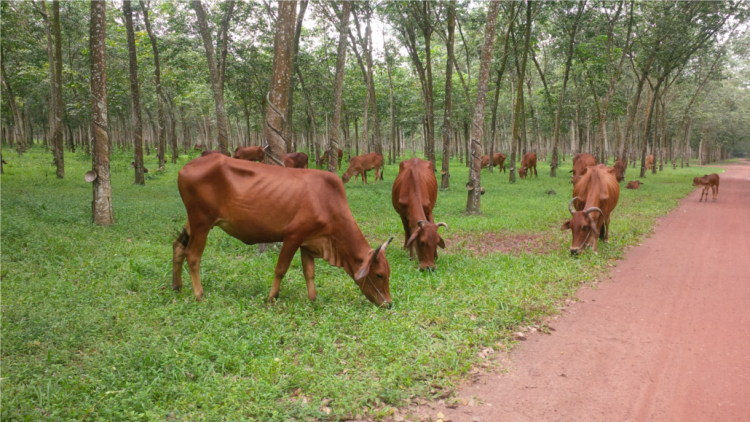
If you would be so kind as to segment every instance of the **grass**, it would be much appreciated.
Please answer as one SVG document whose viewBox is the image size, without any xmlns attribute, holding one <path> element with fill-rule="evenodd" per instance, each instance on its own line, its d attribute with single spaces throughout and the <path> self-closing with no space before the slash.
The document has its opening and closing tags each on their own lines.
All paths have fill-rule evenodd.
<svg viewBox="0 0 750 422">
<path fill-rule="evenodd" d="M 107 421 L 191 420 L 276 421 L 344 418 L 358 414 L 379 418 L 411 396 L 432 397 L 452 388 L 479 360 L 477 350 L 509 340 L 512 329 L 541 320 L 584 282 L 596 279 L 627 246 L 638 243 L 653 227 L 655 219 L 677 205 L 679 199 L 692 190 L 691 179 L 706 172 L 704 168 L 668 169 L 654 177 L 649 174 L 640 191 L 621 190 L 620 203 L 613 214 L 611 243 L 574 260 L 567 253 L 571 235 L 558 229 L 568 215 L 570 161 L 565 162 L 558 179 L 549 178 L 547 165 L 540 162 L 540 178 L 509 184 L 505 175 L 483 173 L 482 216 L 465 216 L 467 169 L 453 161 L 451 190 L 439 194 L 435 217 L 450 224 L 450 235 L 478 236 L 483 233 L 543 235 L 552 252 L 476 256 L 463 249 L 439 256 L 437 273 L 421 273 L 400 246 L 403 234 L 400 221 L 391 205 L 390 191 L 398 166 L 387 166 L 384 184 L 347 184 L 348 199 L 355 218 L 373 245 L 395 235 L 396 240 L 387 254 L 392 267 L 391 291 L 395 307 L 388 311 L 375 309 L 342 270 L 317 261 L 318 302 L 308 302 L 298 255 L 282 285 L 280 302 L 270 306 L 266 301 L 276 260 L 274 251 L 261 255 L 217 229 L 211 233 L 202 263 L 202 278 L 207 300 L 197 304 L 188 283 L 181 293 L 171 292 L 171 245 L 185 221 L 185 212 L 175 185 L 177 172 L 191 157 L 181 156 L 178 164 L 150 175 L 145 186 L 134 186 L 129 154 L 115 153 L 112 164 L 113 198 L 116 224 L 108 229 L 90 225 L 91 186 L 82 179 L 91 164 L 88 155 L 66 153 L 66 179 L 56 180 L 49 154 L 37 147 L 21 157 L 8 155 L 2 182 L 2 420 Z M 146 167 L 156 168 L 155 156 L 147 157 Z"/>
</svg>

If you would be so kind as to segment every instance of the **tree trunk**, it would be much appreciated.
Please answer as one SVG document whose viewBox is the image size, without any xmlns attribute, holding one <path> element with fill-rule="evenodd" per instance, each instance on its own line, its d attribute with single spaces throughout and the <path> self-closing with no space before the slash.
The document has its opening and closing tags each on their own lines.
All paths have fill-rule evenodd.
<svg viewBox="0 0 750 422">
<path fill-rule="evenodd" d="M 92 169 L 96 176 L 93 185 L 92 219 L 95 224 L 107 226 L 114 223 L 112 207 L 109 156 L 108 123 L 106 77 L 106 1 L 91 1 L 90 6 L 90 65 L 91 105 L 92 109 L 91 128 L 94 139 L 92 158 L 93 164 Z"/>
<path fill-rule="evenodd" d="M 482 140 L 485 106 L 495 35 L 495 25 L 501 2 L 490 2 L 488 8 L 487 19 L 481 56 L 479 72 L 477 82 L 477 94 L 472 125 L 471 140 L 471 149 L 472 153 L 469 180 L 467 187 L 468 191 L 467 202 L 467 213 L 477 214 L 481 212 L 480 196 L 483 190 L 481 186 L 481 172 Z M 530 24 L 530 9 L 527 14 L 528 24 Z M 527 51 L 529 42 L 527 38 Z M 531 31 L 527 30 L 527 35 Z"/>
<path fill-rule="evenodd" d="M 516 148 L 513 148 L 511 154 L 511 162 L 509 170 L 509 179 L 511 183 L 515 182 L 516 151 L 521 147 L 522 137 L 520 132 L 523 118 L 523 83 L 525 76 L 525 72 L 530 42 L 531 18 L 532 20 L 531 7 L 532 3 L 527 3 L 526 8 L 526 24 L 525 45 L 519 72 L 517 77 L 516 102 L 514 114 L 513 131 L 513 141 L 516 145 Z"/>
<path fill-rule="evenodd" d="M 235 1 L 229 1 L 227 11 L 222 20 L 220 39 L 217 41 L 222 43 L 221 58 L 217 60 L 210 32 L 208 26 L 206 14 L 200 0 L 192 0 L 191 5 L 195 12 L 198 23 L 198 28 L 202 38 L 205 50 L 209 68 L 209 72 L 215 104 L 218 138 L 218 148 L 224 155 L 231 155 L 228 146 L 228 139 L 227 120 L 224 97 L 224 80 L 225 60 L 227 52 L 228 34 L 228 25 L 234 9 Z M 286 104 L 282 107 L 286 110 Z"/>
<path fill-rule="evenodd" d="M 125 0 L 123 3 L 123 9 L 127 34 L 127 40 L 129 55 L 129 71 L 131 99 L 134 147 L 135 153 L 134 161 L 135 175 L 135 184 L 145 185 L 144 175 L 143 152 L 142 125 L 142 121 L 140 103 L 140 94 L 138 80 L 138 71 L 137 56 L 132 18 L 131 1 Z"/>
<path fill-rule="evenodd" d="M 54 128 L 54 143 L 57 155 L 55 158 L 57 178 L 64 178 L 65 174 L 64 165 L 64 145 L 62 119 L 63 119 L 62 94 L 62 51 L 60 21 L 60 17 L 59 10 L 60 6 L 59 1 L 53 1 L 52 10 L 53 8 L 53 28 L 55 47 L 55 77 L 54 81 L 55 89 L 54 103 L 55 107 L 54 116 L 55 123 Z"/>
<path fill-rule="evenodd" d="M 446 73 L 444 110 L 443 133 L 443 150 L 441 175 L 441 190 L 445 190 L 450 188 L 450 176 L 449 169 L 450 151 L 452 128 L 451 119 L 452 97 L 452 62 L 450 59 L 446 61 Z M 452 0 L 447 6 L 447 23 L 448 37 L 446 45 L 448 57 L 453 57 L 453 52 L 455 25 L 456 1 Z"/>
<path fill-rule="evenodd" d="M 5 69 L 2 47 L 0 45 L 0 78 L 3 86 L 6 90 L 8 94 L 8 100 L 11 110 L 13 125 L 12 124 L 13 137 L 16 143 L 17 150 L 19 157 L 25 151 L 26 141 L 26 137 L 24 133 L 24 120 L 18 108 L 13 91 L 8 81 Z"/>
<path fill-rule="evenodd" d="M 159 170 L 164 170 L 166 149 L 166 135 L 165 114 L 163 100 L 164 99 L 160 78 L 160 67 L 159 52 L 156 37 L 151 27 L 149 15 L 149 9 L 144 1 L 140 0 L 140 4 L 143 12 L 145 25 L 151 44 L 154 56 L 154 69 L 155 85 L 157 101 L 157 134 L 158 140 L 157 153 Z"/>
<path fill-rule="evenodd" d="M 328 170 L 333 173 L 337 173 L 338 156 L 336 152 L 335 148 L 339 148 L 342 99 L 344 71 L 345 71 L 347 43 L 347 36 L 349 17 L 351 6 L 351 2 L 345 1 L 343 5 L 341 20 L 339 28 L 339 39 L 337 51 L 336 74 L 335 74 L 333 98 L 334 104 L 334 108 L 332 124 L 329 139 L 329 147 Z"/>
<path fill-rule="evenodd" d="M 382 137 L 380 131 L 379 117 L 378 115 L 376 101 L 376 94 L 373 75 L 372 44 L 371 13 L 368 8 L 367 18 L 366 33 L 367 45 L 366 58 L 368 77 L 368 89 L 370 93 L 369 97 L 371 102 L 373 125 L 374 138 L 373 147 L 374 151 L 382 155 Z"/>
</svg>

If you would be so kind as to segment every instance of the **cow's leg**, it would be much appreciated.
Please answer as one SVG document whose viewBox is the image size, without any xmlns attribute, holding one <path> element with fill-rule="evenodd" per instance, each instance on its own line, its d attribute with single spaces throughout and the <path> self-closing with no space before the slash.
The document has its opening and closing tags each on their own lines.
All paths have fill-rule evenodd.
<svg viewBox="0 0 750 422">
<path fill-rule="evenodd" d="M 185 250 L 189 240 L 189 224 L 186 224 L 181 233 L 173 243 L 173 266 L 172 270 L 173 276 L 172 285 L 172 289 L 178 291 L 182 289 L 182 271 L 184 263 L 186 257 Z"/>
<path fill-rule="evenodd" d="M 200 301 L 203 297 L 203 291 L 200 279 L 200 262 L 205 246 L 208 234 L 211 228 L 210 226 L 204 227 L 197 227 L 191 226 L 191 234 L 185 249 L 185 253 L 187 260 L 194 293 L 196 300 Z"/>
<path fill-rule="evenodd" d="M 716 199 L 718 191 L 718 186 L 716 185 L 711 186 L 712 190 L 713 202 L 716 202 Z"/>
<path fill-rule="evenodd" d="M 381 169 L 379 168 L 375 168 L 375 183 L 377 183 L 380 178 Z"/>
<path fill-rule="evenodd" d="M 281 249 L 275 270 L 275 273 L 271 291 L 269 295 L 269 300 L 272 301 L 279 297 L 280 284 L 288 269 L 296 251 L 300 246 L 300 242 L 285 239 Z"/>
<path fill-rule="evenodd" d="M 364 184 L 368 183 L 367 182 L 367 174 L 365 170 L 362 170 L 360 174 L 361 174 L 362 182 Z"/>
<path fill-rule="evenodd" d="M 314 259 L 312 255 L 305 247 L 300 248 L 302 268 L 304 276 L 306 281 L 308 294 L 308 299 L 315 302 L 317 295 L 314 283 L 315 266 Z"/>
</svg>

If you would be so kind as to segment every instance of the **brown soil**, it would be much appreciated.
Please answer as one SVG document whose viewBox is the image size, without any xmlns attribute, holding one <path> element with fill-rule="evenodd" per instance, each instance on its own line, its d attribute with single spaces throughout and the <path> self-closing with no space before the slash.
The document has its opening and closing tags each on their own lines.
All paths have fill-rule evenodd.
<svg viewBox="0 0 750 422">
<path fill-rule="evenodd" d="M 489 233 L 470 233 L 453 235 L 446 237 L 447 248 L 447 253 L 455 253 L 461 251 L 468 250 L 477 255 L 486 255 L 490 253 L 501 253 L 518 255 L 522 252 L 529 253 L 544 254 L 554 249 L 556 245 L 549 239 L 545 236 L 540 234 L 519 234 L 515 235 L 487 232 Z"/>
</svg>

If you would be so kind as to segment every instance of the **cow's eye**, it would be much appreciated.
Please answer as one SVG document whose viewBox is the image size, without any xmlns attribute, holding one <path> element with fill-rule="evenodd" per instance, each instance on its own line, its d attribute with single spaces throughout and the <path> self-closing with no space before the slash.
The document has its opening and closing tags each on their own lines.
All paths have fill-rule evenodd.
<svg viewBox="0 0 750 422">
<path fill-rule="evenodd" d="M 376 275 L 378 278 L 383 279 L 383 275 L 381 274 L 376 274 Z"/>
</svg>

